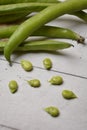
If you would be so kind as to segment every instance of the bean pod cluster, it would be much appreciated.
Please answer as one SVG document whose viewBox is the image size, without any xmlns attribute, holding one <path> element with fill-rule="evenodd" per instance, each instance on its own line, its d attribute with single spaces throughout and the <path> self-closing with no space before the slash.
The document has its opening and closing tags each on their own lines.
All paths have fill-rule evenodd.
<svg viewBox="0 0 87 130">
<path fill-rule="evenodd" d="M 11 62 L 11 54 L 15 51 L 37 51 L 41 50 L 51 51 L 63 49 L 73 46 L 72 44 L 66 42 L 56 41 L 55 40 L 55 38 L 59 38 L 75 40 L 80 43 L 84 43 L 85 38 L 84 37 L 79 35 L 78 33 L 71 30 L 67 28 L 58 27 L 54 26 L 47 26 L 44 24 L 48 23 L 56 18 L 61 16 L 65 14 L 74 15 L 87 22 L 87 16 L 86 12 L 82 11 L 83 9 L 87 9 L 87 1 L 85 0 L 80 0 L 79 2 L 75 0 L 71 0 L 62 2 L 55 0 L 10 0 L 6 0 L 8 1 L 1 0 L 0 3 L 0 23 L 2 24 L 0 27 L 0 39 L 7 38 L 5 39 L 9 38 L 5 41 L 3 45 L 2 46 L 2 42 L 4 41 L 0 40 L 0 51 L 4 51 L 4 55 L 7 61 Z M 28 43 L 26 46 L 26 42 L 25 42 L 28 37 L 32 37 L 33 36 L 43 36 L 47 38 L 54 38 L 54 40 L 50 41 L 48 40 L 38 41 L 31 44 L 32 42 L 28 41 L 29 45 Z M 34 16 L 33 16 L 30 14 L 35 13 Z M 55 43 L 57 44 L 55 46 L 54 42 Z M 6 26 L 2 25 L 5 24 Z M 10 24 L 10 25 L 7 24 L 11 23 Z M 15 25 L 13 24 L 14 22 L 15 24 Z M 78 8 L 77 6 L 78 4 Z"/>
</svg>

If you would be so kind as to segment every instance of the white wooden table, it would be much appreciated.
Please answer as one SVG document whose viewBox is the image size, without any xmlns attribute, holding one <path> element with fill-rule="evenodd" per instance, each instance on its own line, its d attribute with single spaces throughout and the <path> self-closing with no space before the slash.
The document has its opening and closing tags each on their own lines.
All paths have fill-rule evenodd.
<svg viewBox="0 0 87 130">
<path fill-rule="evenodd" d="M 72 43 L 75 47 L 71 47 L 71 48 L 54 53 L 41 52 L 35 53 L 28 53 L 17 55 L 12 56 L 12 58 L 14 62 L 12 67 L 9 66 L 8 62 L 7 62 L 2 54 L 0 54 L 0 130 L 86 130 L 87 128 L 87 44 L 85 45 L 78 44 L 74 41 L 69 40 L 65 40 L 63 41 L 68 41 Z M 87 26 L 84 22 L 77 18 L 73 16 L 71 16 L 65 15 L 48 24 L 59 26 L 66 27 L 71 29 L 82 35 L 86 38 L 87 36 Z M 33 63 L 34 67 L 34 70 L 30 72 L 26 72 L 22 69 L 20 65 L 20 61 L 21 59 L 25 59 L 29 60 Z M 55 106 L 59 108 L 60 112 L 60 116 L 56 118 L 51 117 L 51 116 L 42 109 L 49 106 Z M 54 75 L 59 75 L 63 77 L 64 81 L 63 85 L 59 86 L 54 86 L 49 84 L 48 80 L 53 76 L 56 76 Z M 78 97 L 77 99 L 71 100 L 66 100 L 62 97 L 61 93 L 63 89 L 68 89 L 73 91 Z M 11 94 L 8 87 L 8 82 L 13 79 L 18 82 L 19 86 L 18 92 L 14 94 Z M 33 79 L 31 78 L 36 78 L 40 79 L 41 83 L 41 87 L 36 89 L 31 87 L 27 84 L 26 80 Z M 47 57 L 51 58 L 53 62 L 53 66 L 52 70 L 48 71 L 44 69 L 42 61 Z"/>
</svg>

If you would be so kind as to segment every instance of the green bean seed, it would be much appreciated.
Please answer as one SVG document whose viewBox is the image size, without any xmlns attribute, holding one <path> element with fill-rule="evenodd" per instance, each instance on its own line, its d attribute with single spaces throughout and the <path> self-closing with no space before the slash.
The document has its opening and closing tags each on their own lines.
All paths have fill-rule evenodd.
<svg viewBox="0 0 87 130">
<path fill-rule="evenodd" d="M 59 112 L 60 113 L 58 109 L 59 108 L 53 107 L 55 106 L 51 106 L 46 108 L 45 107 L 45 111 L 51 115 L 51 116 L 55 117 L 59 116 Z"/>
<path fill-rule="evenodd" d="M 8 59 L 8 62 L 11 62 L 11 58 L 10 60 L 11 55 L 16 48 L 27 38 L 35 31 L 45 24 L 49 22 L 58 17 L 68 13 L 68 12 L 71 13 L 75 12 L 76 11 L 82 10 L 87 8 L 87 0 L 79 0 L 79 2 L 75 0 L 71 0 L 67 1 L 54 5 L 48 7 L 44 9 L 40 12 L 27 20 L 20 25 L 17 29 L 12 35 L 9 40 L 7 45 L 5 47 L 4 51 L 4 55 L 7 61 Z M 78 4 L 78 8 L 77 6 Z"/>
<path fill-rule="evenodd" d="M 16 81 L 15 80 L 11 80 L 8 85 L 11 93 L 15 93 L 18 89 L 18 85 Z"/>
<path fill-rule="evenodd" d="M 46 70 L 47 69 L 48 70 L 52 68 L 52 62 L 50 58 L 46 58 L 43 60 L 43 64 Z"/>
<path fill-rule="evenodd" d="M 56 85 L 61 85 L 63 82 L 63 78 L 60 76 L 53 76 L 49 81 L 51 84 Z"/>
<path fill-rule="evenodd" d="M 66 99 L 73 99 L 78 97 L 72 92 L 73 91 L 68 90 L 63 90 L 62 92 L 62 96 Z"/>
<path fill-rule="evenodd" d="M 31 62 L 26 60 L 21 60 L 21 64 L 22 68 L 26 71 L 31 71 L 33 68 L 33 66 Z"/>
<path fill-rule="evenodd" d="M 26 81 L 28 82 L 30 86 L 35 87 L 35 88 L 40 87 L 41 83 L 40 84 L 40 80 L 36 79 L 34 79 Z"/>
</svg>

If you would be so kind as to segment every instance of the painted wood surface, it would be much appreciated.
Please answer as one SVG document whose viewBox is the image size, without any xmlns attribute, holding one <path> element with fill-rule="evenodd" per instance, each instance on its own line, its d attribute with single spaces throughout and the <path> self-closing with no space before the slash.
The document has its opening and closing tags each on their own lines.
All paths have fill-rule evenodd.
<svg viewBox="0 0 87 130">
<path fill-rule="evenodd" d="M 3 55 L 4 54 L 0 54 L 0 130 L 54 130 L 52 129 L 57 130 L 57 129 L 62 130 L 83 130 L 87 129 L 87 74 L 87 42 L 85 45 L 77 44 L 75 41 L 63 39 L 63 41 L 67 41 L 71 42 L 74 46 L 74 48 L 72 47 L 68 49 L 52 53 L 43 52 L 31 53 L 16 54 L 12 55 L 13 64 L 11 68 L 8 63 L 5 59 Z M 65 27 L 72 29 L 86 38 L 87 32 L 87 24 L 75 17 L 66 15 L 49 23 L 49 25 L 53 25 Z M 55 106 L 59 108 L 60 112 L 60 116 L 56 118 L 53 118 L 44 111 L 44 108 L 48 106 Z M 20 60 L 22 59 L 26 59 L 32 62 L 32 63 L 34 67 L 33 71 L 29 72 L 25 72 L 21 67 L 20 64 Z M 72 90 L 76 94 L 78 98 L 73 100 L 66 100 L 62 97 L 61 93 L 63 89 L 67 89 Z M 51 85 L 48 81 L 51 77 L 57 75 L 63 76 L 64 82 L 62 85 L 58 86 Z M 13 94 L 10 93 L 8 86 L 8 82 L 13 79 L 18 82 L 19 88 L 17 93 Z M 39 88 L 34 88 L 30 87 L 26 81 L 26 80 L 33 79 L 31 78 L 36 78 L 40 79 L 41 83 L 41 87 Z M 48 71 L 44 69 L 42 61 L 47 57 L 51 58 L 53 65 L 52 70 Z"/>
</svg>

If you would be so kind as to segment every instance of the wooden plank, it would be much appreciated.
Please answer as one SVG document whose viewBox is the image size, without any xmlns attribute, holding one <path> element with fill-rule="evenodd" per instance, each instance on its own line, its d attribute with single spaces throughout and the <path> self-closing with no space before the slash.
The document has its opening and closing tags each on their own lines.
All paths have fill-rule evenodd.
<svg viewBox="0 0 87 130">
<path fill-rule="evenodd" d="M 21 130 L 25 130 L 29 129 L 36 130 L 36 129 L 41 130 L 39 129 L 46 130 L 51 130 L 60 128 L 58 129 L 62 130 L 65 129 L 69 130 L 73 130 L 77 129 L 82 130 L 87 128 L 87 120 L 86 116 L 87 106 L 87 99 L 86 101 L 87 93 L 87 86 L 86 88 L 87 83 L 87 79 L 77 77 L 58 73 L 59 72 L 49 71 L 37 68 L 34 67 L 34 70 L 30 72 L 26 72 L 21 68 L 20 64 L 14 64 L 14 66 L 13 67 L 9 67 L 5 61 L 2 61 L 0 64 L 2 67 L 2 71 L 0 68 L 0 75 L 1 79 L 0 84 L 0 120 L 1 124 L 4 124 L 11 127 L 20 129 Z M 43 109 L 48 106 L 55 106 L 59 108 L 60 112 L 60 116 L 57 118 L 53 118 L 43 110 Z M 60 75 L 63 77 L 64 81 L 63 85 L 57 86 L 51 85 L 48 81 L 53 75 Z M 62 97 L 61 92 L 65 89 L 72 90 L 78 97 L 77 99 L 71 100 L 66 100 Z M 18 80 L 17 81 L 19 85 L 19 89 L 17 93 L 12 95 L 9 90 L 8 87 L 8 82 L 12 79 Z M 27 84 L 26 80 L 33 79 L 31 78 L 36 78 L 40 79 L 41 83 L 41 87 L 36 89 L 31 87 Z"/>
</svg>

